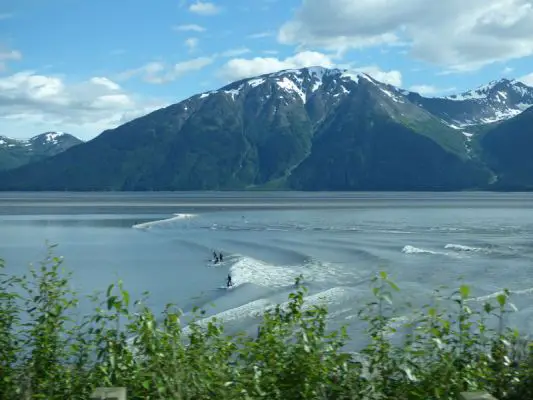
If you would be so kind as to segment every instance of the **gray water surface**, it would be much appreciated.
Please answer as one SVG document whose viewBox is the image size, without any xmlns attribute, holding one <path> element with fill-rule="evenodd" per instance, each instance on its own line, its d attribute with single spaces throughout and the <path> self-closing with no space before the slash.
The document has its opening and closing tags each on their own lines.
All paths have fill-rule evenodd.
<svg viewBox="0 0 533 400">
<path fill-rule="evenodd" d="M 332 327 L 350 323 L 352 336 L 359 336 L 356 313 L 370 297 L 369 281 L 379 270 L 387 271 L 402 290 L 401 297 L 419 305 L 427 303 L 433 289 L 445 284 L 456 289 L 463 281 L 471 285 L 473 297 L 480 303 L 504 287 L 516 291 L 514 301 L 519 310 L 510 321 L 526 332 L 533 332 L 533 267 L 533 193 L 474 193 L 223 193 L 0 193 L 0 256 L 6 261 L 9 271 L 24 273 L 29 262 L 38 262 L 45 255 L 45 240 L 59 244 L 54 253 L 64 256 L 66 267 L 73 272 L 73 284 L 83 295 L 105 289 L 109 283 L 121 278 L 134 299 L 149 290 L 152 305 L 160 310 L 169 302 L 177 303 L 186 311 L 195 305 L 203 306 L 236 329 L 254 330 L 257 320 L 254 316 L 270 304 L 285 301 L 296 276 L 303 274 L 309 290 L 309 304 L 324 302 L 329 306 Z M 215 266 L 211 261 L 213 249 L 225 255 L 224 263 Z M 222 289 L 229 272 L 236 286 L 230 291 Z M 406 311 L 400 320 L 408 320 L 410 311 Z"/>
</svg>

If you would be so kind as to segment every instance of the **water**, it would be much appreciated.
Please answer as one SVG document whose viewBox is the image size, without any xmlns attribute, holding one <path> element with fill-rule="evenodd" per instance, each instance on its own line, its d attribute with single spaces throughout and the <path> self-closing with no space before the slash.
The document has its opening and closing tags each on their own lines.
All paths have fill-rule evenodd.
<svg viewBox="0 0 533 400">
<path fill-rule="evenodd" d="M 231 328 L 255 332 L 258 312 L 273 304 L 285 301 L 297 276 L 302 273 L 310 290 L 308 300 L 310 304 L 326 303 L 330 310 L 330 323 L 333 328 L 348 323 L 356 347 L 359 343 L 361 324 L 357 323 L 356 313 L 370 297 L 369 281 L 379 270 L 387 271 L 402 290 L 401 298 L 420 306 L 429 300 L 432 290 L 443 284 L 455 288 L 463 282 L 468 283 L 478 303 L 505 287 L 515 291 L 514 302 L 520 310 L 509 321 L 526 333 L 533 332 L 533 267 L 533 194 L 473 193 L 256 193 L 6 193 L 0 194 L 0 252 L 10 271 L 23 272 L 29 262 L 39 262 L 45 253 L 45 240 L 60 244 L 55 253 L 64 256 L 66 267 L 74 272 L 73 285 L 83 294 L 90 294 L 121 278 L 134 299 L 147 289 L 150 293 L 151 305 L 160 310 L 168 302 L 177 303 L 186 311 L 197 305 L 230 324 Z M 213 249 L 226 255 L 222 264 L 214 265 L 211 260 Z M 236 285 L 231 291 L 223 289 L 228 272 Z M 400 321 L 409 319 L 410 311 L 406 309 Z M 83 303 L 81 312 L 86 312 L 88 305 Z"/>
</svg>

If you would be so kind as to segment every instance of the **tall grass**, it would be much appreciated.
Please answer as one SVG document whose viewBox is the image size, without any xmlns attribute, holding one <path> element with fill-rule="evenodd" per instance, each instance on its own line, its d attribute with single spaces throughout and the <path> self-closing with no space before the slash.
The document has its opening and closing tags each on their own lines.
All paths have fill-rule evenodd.
<svg viewBox="0 0 533 400">
<path fill-rule="evenodd" d="M 51 251 L 45 260 L 25 276 L 13 276 L 5 273 L 4 265 L 0 266 L 0 399 L 86 399 L 96 386 L 126 386 L 129 399 L 425 399 L 456 399 L 459 392 L 469 390 L 486 390 L 502 400 L 533 399 L 533 353 L 528 344 L 522 343 L 518 333 L 503 326 L 504 315 L 512 310 L 508 290 L 478 309 L 469 308 L 470 289 L 464 285 L 451 296 L 456 307 L 449 313 L 437 306 L 427 306 L 415 311 L 416 318 L 409 323 L 408 333 L 401 345 L 393 344 L 389 339 L 394 331 L 394 295 L 402 292 L 383 272 L 375 278 L 370 289 L 374 299 L 360 311 L 361 322 L 366 324 L 369 343 L 355 358 L 342 350 L 348 339 L 345 328 L 334 332 L 327 329 L 327 309 L 322 306 L 304 307 L 306 288 L 298 285 L 285 306 L 278 306 L 264 313 L 257 338 L 242 334 L 227 336 L 222 325 L 214 318 L 200 325 L 201 310 L 186 329 L 181 322 L 181 311 L 174 305 L 168 304 L 160 315 L 146 306 L 146 297 L 133 302 L 121 282 L 111 285 L 101 299 L 94 297 L 94 312 L 80 321 L 74 320 L 78 305 L 77 294 L 70 289 L 69 275 L 62 270 L 62 259 L 54 257 Z M 487 321 L 492 318 L 502 321 L 495 329 L 488 328 Z"/>
</svg>

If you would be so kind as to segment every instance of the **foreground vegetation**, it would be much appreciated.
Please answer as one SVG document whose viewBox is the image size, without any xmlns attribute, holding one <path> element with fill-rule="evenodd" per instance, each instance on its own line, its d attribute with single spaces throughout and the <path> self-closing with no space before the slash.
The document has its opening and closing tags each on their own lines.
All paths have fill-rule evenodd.
<svg viewBox="0 0 533 400">
<path fill-rule="evenodd" d="M 31 269 L 28 276 L 10 276 L 0 266 L 0 399 L 86 399 L 96 386 L 126 386 L 129 399 L 455 399 L 460 391 L 485 390 L 500 399 L 533 399 L 533 353 L 516 332 L 503 327 L 503 316 L 512 309 L 507 290 L 497 297 L 494 304 L 486 303 L 479 311 L 468 307 L 469 289 L 463 285 L 452 297 L 456 308 L 448 314 L 438 306 L 429 306 L 417 311 L 417 317 L 401 345 L 393 345 L 389 339 L 394 330 L 389 322 L 394 315 L 392 295 L 399 290 L 383 272 L 373 282 L 374 301 L 364 307 L 359 316 L 367 328 L 370 343 L 355 357 L 342 351 L 348 339 L 344 330 L 331 332 L 326 329 L 327 310 L 323 307 L 306 307 L 304 301 L 306 289 L 297 285 L 286 306 L 278 306 L 265 312 L 257 337 L 224 334 L 223 326 L 213 319 L 205 326 L 197 319 L 185 329 L 181 323 L 181 311 L 169 304 L 159 316 L 145 305 L 146 299 L 132 302 L 120 282 L 109 287 L 102 302 L 95 297 L 95 312 L 81 321 L 73 321 L 78 301 L 76 295 L 69 287 L 69 275 L 61 270 L 62 259 L 53 257 L 51 252 L 39 268 Z M 497 329 L 489 329 L 486 322 L 490 317 L 500 320 Z"/>
</svg>

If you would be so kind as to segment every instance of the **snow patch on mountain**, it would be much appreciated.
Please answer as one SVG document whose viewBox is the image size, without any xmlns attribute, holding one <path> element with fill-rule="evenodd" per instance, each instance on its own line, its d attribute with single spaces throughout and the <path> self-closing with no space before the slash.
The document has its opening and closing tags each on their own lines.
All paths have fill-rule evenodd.
<svg viewBox="0 0 533 400">
<path fill-rule="evenodd" d="M 23 147 L 28 148 L 29 151 L 33 151 L 37 148 L 39 148 L 44 145 L 49 148 L 56 146 L 62 145 L 64 143 L 70 143 L 70 141 L 64 142 L 64 138 L 71 138 L 75 140 L 77 139 L 67 133 L 59 131 L 50 131 L 32 137 L 28 139 L 15 139 L 3 136 L 0 136 L 0 145 L 11 148 L 18 147 Z"/>
<path fill-rule="evenodd" d="M 303 73 L 303 71 L 298 69 L 286 69 L 288 70 L 283 70 L 270 74 L 273 76 L 278 77 L 283 76 L 289 73 L 296 74 L 294 75 L 299 75 Z"/>
<path fill-rule="evenodd" d="M 392 92 L 389 90 L 380 87 L 380 90 L 390 98 L 394 101 L 398 103 L 405 103 L 405 102 L 402 98 L 402 97 L 396 95 Z"/>
<path fill-rule="evenodd" d="M 250 80 L 246 83 L 252 87 L 256 87 L 264 83 L 265 82 L 265 78 L 255 78 Z"/>
<path fill-rule="evenodd" d="M 295 93 L 301 98 L 303 103 L 305 104 L 307 99 L 306 98 L 306 94 L 291 80 L 286 77 L 285 77 L 281 80 L 276 82 L 279 87 L 285 90 L 290 91 Z"/>
<path fill-rule="evenodd" d="M 45 134 L 45 141 L 48 143 L 57 144 L 58 142 L 58 138 L 59 138 L 65 135 L 65 133 L 63 132 L 49 132 Z"/>
<path fill-rule="evenodd" d="M 241 93 L 244 86 L 244 84 L 242 84 L 236 89 L 231 89 L 222 91 L 226 94 L 229 94 L 232 98 L 232 100 L 236 100 L 234 99 Z"/>
<path fill-rule="evenodd" d="M 533 89 L 516 80 L 511 80 L 503 79 L 498 81 L 492 81 L 484 85 L 482 85 L 472 90 L 467 91 L 460 94 L 456 94 L 445 97 L 445 99 L 456 101 L 473 100 L 488 100 L 498 98 L 508 99 L 508 93 L 505 91 L 513 92 L 517 95 L 524 97 L 530 97 L 533 93 Z"/>
</svg>

